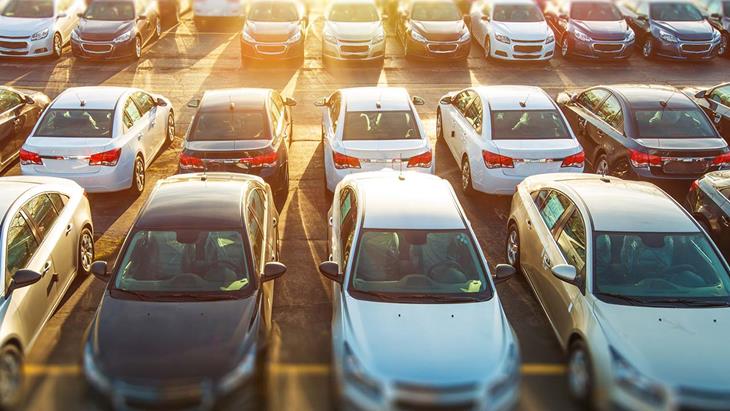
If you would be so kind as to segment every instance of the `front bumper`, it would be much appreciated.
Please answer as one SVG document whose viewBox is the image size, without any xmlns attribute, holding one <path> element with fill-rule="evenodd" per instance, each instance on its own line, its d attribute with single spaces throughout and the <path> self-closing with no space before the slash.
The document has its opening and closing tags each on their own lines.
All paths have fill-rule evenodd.
<svg viewBox="0 0 730 411">
<path fill-rule="evenodd" d="M 555 41 L 548 43 L 541 41 L 532 41 L 528 42 L 524 41 L 512 40 L 509 44 L 498 41 L 493 37 L 490 42 L 491 48 L 491 54 L 494 58 L 506 60 L 532 60 L 541 61 L 548 60 L 554 56 Z"/>
<path fill-rule="evenodd" d="M 408 41 L 408 51 L 409 55 L 420 58 L 441 59 L 466 59 L 470 53 L 471 45 L 470 39 L 464 42 L 453 41 L 447 42 L 429 41 L 424 43 L 415 40 L 409 36 Z"/>
<path fill-rule="evenodd" d="M 708 60 L 717 56 L 720 44 L 720 39 L 713 41 L 680 41 L 676 43 L 667 42 L 663 40 L 654 38 L 655 52 L 657 56 L 665 58 L 681 60 Z"/>
<path fill-rule="evenodd" d="M 25 37 L 9 37 L 0 35 L 0 57 L 18 57 L 22 58 L 35 57 L 42 57 L 51 55 L 53 52 L 53 36 L 50 32 L 46 38 L 40 40 L 32 41 L 29 36 Z"/>
<path fill-rule="evenodd" d="M 71 43 L 73 56 L 88 59 L 115 59 L 128 58 L 135 55 L 135 38 L 131 36 L 131 39 L 125 42 L 116 44 L 111 41 L 85 41 L 87 40 L 77 41 L 72 39 Z"/>
<path fill-rule="evenodd" d="M 346 61 L 351 60 L 370 61 L 384 58 L 385 50 L 385 40 L 374 44 L 372 40 L 356 41 L 345 41 L 339 40 L 335 43 L 324 40 L 322 48 L 323 52 L 323 57 L 335 60 Z"/>
<path fill-rule="evenodd" d="M 582 57 L 598 59 L 620 59 L 627 58 L 632 54 L 635 47 L 635 40 L 623 41 L 610 41 L 592 40 L 588 42 L 581 41 L 574 37 L 572 37 L 573 53 Z"/>
<path fill-rule="evenodd" d="M 295 42 L 247 42 L 242 38 L 240 39 L 241 55 L 246 58 L 259 60 L 272 59 L 280 59 L 284 60 L 300 58 L 304 55 L 304 36 L 301 39 Z"/>
</svg>

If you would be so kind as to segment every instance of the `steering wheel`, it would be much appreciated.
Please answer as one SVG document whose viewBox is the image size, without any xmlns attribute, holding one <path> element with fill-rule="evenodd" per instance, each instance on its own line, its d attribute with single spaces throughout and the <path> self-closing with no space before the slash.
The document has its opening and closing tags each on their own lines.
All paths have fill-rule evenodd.
<svg viewBox="0 0 730 411">
<path fill-rule="evenodd" d="M 214 267 L 225 266 L 231 269 L 234 273 L 238 273 L 240 267 L 229 261 L 224 260 L 220 260 L 213 263 L 211 267 Z"/>
<path fill-rule="evenodd" d="M 666 289 L 675 290 L 680 290 L 681 288 L 677 285 L 665 279 L 661 278 L 649 278 L 642 280 L 635 284 L 638 287 L 642 287 L 651 289 L 652 288 Z"/>
<path fill-rule="evenodd" d="M 453 268 L 463 272 L 464 271 L 461 265 L 455 260 L 448 259 L 440 262 L 434 265 L 429 269 L 428 274 L 429 278 L 433 276 L 434 271 L 440 268 Z"/>
<path fill-rule="evenodd" d="M 171 279 L 171 286 L 181 286 L 197 284 L 202 280 L 197 274 L 191 273 L 184 273 L 178 275 Z"/>
<path fill-rule="evenodd" d="M 434 285 L 435 283 L 430 277 L 420 274 L 410 274 L 401 278 L 400 283 L 404 285 L 407 288 L 416 287 L 422 285 L 424 281 L 430 285 Z"/>
</svg>

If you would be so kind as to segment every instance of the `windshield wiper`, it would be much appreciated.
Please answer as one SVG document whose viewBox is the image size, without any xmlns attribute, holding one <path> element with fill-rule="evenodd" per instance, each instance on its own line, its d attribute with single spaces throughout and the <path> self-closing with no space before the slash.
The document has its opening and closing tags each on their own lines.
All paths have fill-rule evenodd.
<svg viewBox="0 0 730 411">
<path fill-rule="evenodd" d="M 114 288 L 110 291 L 113 293 L 118 293 L 131 297 L 140 301 L 152 301 L 153 299 L 150 295 L 145 293 L 127 290 L 115 288 Z"/>
<path fill-rule="evenodd" d="M 636 297 L 626 295 L 611 293 L 602 292 L 597 294 L 597 296 L 602 296 L 628 303 L 631 305 L 644 305 L 648 302 L 646 300 Z"/>
<path fill-rule="evenodd" d="M 649 301 L 649 303 L 666 304 L 672 304 L 689 307 L 730 307 L 730 301 L 723 301 L 699 300 L 684 298 L 662 298 L 660 299 L 653 299 Z"/>
<path fill-rule="evenodd" d="M 482 299 L 474 295 L 460 294 L 455 295 L 443 294 L 405 294 L 404 298 L 423 300 L 433 302 L 475 302 L 482 301 Z"/>
</svg>

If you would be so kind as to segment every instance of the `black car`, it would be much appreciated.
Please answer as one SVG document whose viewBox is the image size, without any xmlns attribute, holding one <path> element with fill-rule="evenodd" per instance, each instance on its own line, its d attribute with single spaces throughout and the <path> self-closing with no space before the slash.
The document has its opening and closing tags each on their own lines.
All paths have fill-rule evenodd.
<svg viewBox="0 0 730 411">
<path fill-rule="evenodd" d="M 396 34 L 403 46 L 405 57 L 411 57 L 453 59 L 465 60 L 470 53 L 471 36 L 459 9 L 452 0 L 405 0 L 399 5 L 396 24 Z"/>
<path fill-rule="evenodd" d="M 192 4 L 193 0 L 157 0 L 158 4 L 159 12 L 162 21 L 166 23 L 176 23 L 179 21 L 181 14 L 192 9 Z"/>
<path fill-rule="evenodd" d="M 708 22 L 717 30 L 721 33 L 721 42 L 718 54 L 725 57 L 730 57 L 730 50 L 728 50 L 728 44 L 730 41 L 730 0 L 697 0 L 701 10 L 708 16 Z"/>
<path fill-rule="evenodd" d="M 696 179 L 708 172 L 730 167 L 729 148 L 705 113 L 687 96 L 673 87 L 632 85 L 618 85 L 593 87 L 575 94 L 561 93 L 556 100 L 564 112 L 585 152 L 589 169 L 596 173 L 650 181 L 668 188 L 677 187 Z"/>
<path fill-rule="evenodd" d="M 227 173 L 208 173 L 173 177 L 160 181 L 140 212 L 123 244 L 117 262 L 109 267 L 106 262 L 95 262 L 90 270 L 99 279 L 108 283 L 96 313 L 86 333 L 83 355 L 83 372 L 92 390 L 110 399 L 115 409 L 211 409 L 218 400 L 235 392 L 255 394 L 259 390 L 261 360 L 271 331 L 271 311 L 273 296 L 273 280 L 284 274 L 287 268 L 278 261 L 277 211 L 273 203 L 270 187 L 258 177 Z"/>
<path fill-rule="evenodd" d="M 606 58 L 619 59 L 629 57 L 634 49 L 635 35 L 618 8 L 611 0 L 574 0 L 548 4 L 544 11 L 546 20 L 554 32 L 563 57 L 574 55 L 591 58 Z"/>
<path fill-rule="evenodd" d="M 8 87 L 0 86 L 0 172 L 6 168 L 16 159 L 23 144 L 32 131 L 41 114 L 49 103 L 50 99 L 42 93 L 28 90 L 21 90 Z"/>
<path fill-rule="evenodd" d="M 161 35 L 161 20 L 156 0 L 94 0 L 89 5 L 84 13 L 79 14 L 80 20 L 77 28 L 72 33 L 71 40 L 73 56 L 81 58 L 96 59 L 141 58 L 143 48 L 147 43 Z"/>
<path fill-rule="evenodd" d="M 284 98 L 273 89 L 247 89 L 227 89 L 207 91 L 201 100 L 192 100 L 189 106 L 197 109 L 183 147 L 178 166 L 178 173 L 218 171 L 245 173 L 261 176 L 273 188 L 278 200 L 287 199 L 289 183 L 289 150 L 292 140 L 293 124 L 290 107 L 297 104 L 292 98 Z"/>
<path fill-rule="evenodd" d="M 726 257 L 730 259 L 730 171 L 719 171 L 710 173 L 693 183 L 687 197 L 687 202 L 690 210 L 697 220 L 710 235 Z"/>
<path fill-rule="evenodd" d="M 292 60 L 299 64 L 303 62 L 304 58 L 306 34 L 308 29 L 308 17 L 305 5 L 300 0 L 253 0 L 249 5 L 240 39 L 241 55 L 241 61 L 243 65 L 252 60 L 277 59 Z"/>
<path fill-rule="evenodd" d="M 713 121 L 715 126 L 726 141 L 730 142 L 730 83 L 724 83 L 705 90 L 692 88 L 688 88 L 684 90 L 687 95 L 695 97 L 695 102 L 706 112 Z"/>
</svg>

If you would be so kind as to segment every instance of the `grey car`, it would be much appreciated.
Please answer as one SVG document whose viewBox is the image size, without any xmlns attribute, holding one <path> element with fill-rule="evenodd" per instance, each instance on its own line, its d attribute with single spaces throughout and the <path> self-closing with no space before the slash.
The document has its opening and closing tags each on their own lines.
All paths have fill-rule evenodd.
<svg viewBox="0 0 730 411">
<path fill-rule="evenodd" d="M 73 181 L 46 177 L 2 177 L 0 181 L 0 216 L 2 223 L 0 234 L 0 273 L 4 285 L 2 292 L 4 297 L 0 301 L 0 408 L 7 409 L 18 402 L 22 379 L 23 356 L 30 350 L 44 326 L 53 313 L 77 274 L 88 275 L 94 256 L 93 228 L 89 204 L 82 188 Z"/>
<path fill-rule="evenodd" d="M 548 174 L 529 178 L 519 185 L 513 199 L 508 225 L 507 256 L 510 263 L 520 268 L 537 297 L 562 346 L 568 353 L 568 384 L 571 394 L 585 406 L 592 403 L 596 408 L 634 410 L 726 410 L 730 399 L 730 357 L 723 355 L 730 332 L 724 325 L 730 319 L 730 277 L 728 265 L 712 241 L 688 212 L 664 192 L 651 184 L 587 174 Z"/>
</svg>

